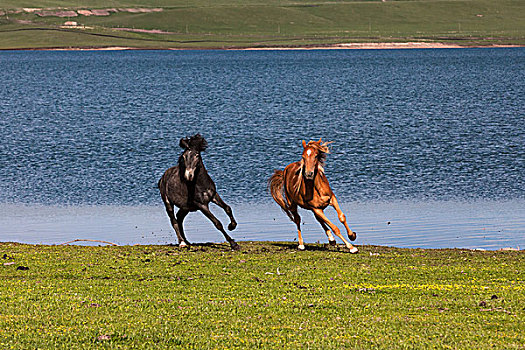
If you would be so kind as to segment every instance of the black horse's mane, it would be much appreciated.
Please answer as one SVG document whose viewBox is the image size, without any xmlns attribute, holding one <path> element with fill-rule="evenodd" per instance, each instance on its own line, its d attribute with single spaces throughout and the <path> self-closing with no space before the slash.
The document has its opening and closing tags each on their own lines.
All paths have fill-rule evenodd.
<svg viewBox="0 0 525 350">
<path fill-rule="evenodd" d="M 208 146 L 208 144 L 204 137 L 198 133 L 190 137 L 187 137 L 181 140 L 181 147 L 186 148 L 187 146 L 187 148 L 201 152 L 205 151 Z"/>
</svg>

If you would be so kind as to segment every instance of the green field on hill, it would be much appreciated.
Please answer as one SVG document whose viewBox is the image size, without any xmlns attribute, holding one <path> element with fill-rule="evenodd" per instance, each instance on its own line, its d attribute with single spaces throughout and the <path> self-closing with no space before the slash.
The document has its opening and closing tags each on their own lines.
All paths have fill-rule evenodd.
<svg viewBox="0 0 525 350">
<path fill-rule="evenodd" d="M 360 254 L 349 254 L 345 248 L 318 244 L 307 244 L 306 251 L 297 251 L 297 243 L 275 242 L 241 242 L 241 251 L 232 252 L 227 244 L 200 244 L 181 249 L 175 246 L 124 246 L 118 247 L 44 246 L 0 243 L 0 349 L 89 349 L 93 348 L 218 349 L 486 349 L 522 349 L 525 342 L 525 257 L 523 251 L 474 251 L 462 249 L 404 249 L 359 245 Z"/>
<path fill-rule="evenodd" d="M 227 48 L 325 45 L 356 42 L 405 42 L 410 41 L 455 43 L 461 45 L 525 44 L 525 0 L 468 0 L 352 1 L 348 0 L 334 1 L 219 0 L 99 1 L 46 1 L 42 0 L 24 1 L 5 0 L 0 2 L 0 49 L 45 48 L 95 48 L 113 46 L 148 48 Z M 93 10 L 110 10 L 95 14 Z M 77 22 L 68 26 L 64 22 Z"/>
</svg>

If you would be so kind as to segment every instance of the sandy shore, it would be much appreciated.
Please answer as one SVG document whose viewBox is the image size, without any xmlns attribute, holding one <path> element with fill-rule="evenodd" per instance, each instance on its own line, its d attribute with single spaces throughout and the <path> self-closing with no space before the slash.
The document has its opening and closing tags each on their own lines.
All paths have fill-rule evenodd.
<svg viewBox="0 0 525 350">
<path fill-rule="evenodd" d="M 277 47 L 271 48 L 247 48 L 242 50 L 294 50 L 335 49 L 425 49 L 448 48 L 471 48 L 476 47 L 485 48 L 508 47 L 521 47 L 518 45 L 505 45 L 475 46 L 463 46 L 455 44 L 441 43 L 417 42 L 405 42 L 403 43 L 348 43 L 320 46 L 298 47 L 289 48 L 285 47 L 281 48 Z"/>
<path fill-rule="evenodd" d="M 122 46 L 113 46 L 111 47 L 89 48 L 81 48 L 83 47 L 75 48 L 66 48 L 38 49 L 34 49 L 33 50 L 44 51 L 109 51 L 130 50 L 136 50 L 141 48 L 128 47 Z M 31 50 L 33 49 L 27 49 L 27 50 Z"/>
<path fill-rule="evenodd" d="M 135 50 L 242 50 L 246 51 L 267 50 L 324 50 L 359 49 L 448 49 L 475 48 L 501 48 L 524 47 L 523 45 L 503 45 L 499 44 L 489 45 L 461 45 L 445 43 L 431 42 L 404 42 L 402 43 L 347 43 L 328 45 L 318 45 L 291 47 L 259 47 L 237 48 L 186 48 L 158 48 L 119 46 L 97 47 L 60 48 L 38 49 L 26 49 L 29 50 L 43 50 L 66 51 L 102 51 Z"/>
</svg>

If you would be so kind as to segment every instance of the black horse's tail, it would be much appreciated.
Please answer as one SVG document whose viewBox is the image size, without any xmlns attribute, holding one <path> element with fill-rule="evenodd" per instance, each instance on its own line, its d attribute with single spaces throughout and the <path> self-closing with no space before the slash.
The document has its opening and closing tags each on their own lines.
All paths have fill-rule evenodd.
<svg viewBox="0 0 525 350">
<path fill-rule="evenodd" d="M 281 170 L 275 170 L 273 175 L 268 179 L 268 188 L 273 198 L 276 202 L 287 215 L 293 222 L 293 216 L 289 209 L 284 197 L 284 172 Z"/>
</svg>

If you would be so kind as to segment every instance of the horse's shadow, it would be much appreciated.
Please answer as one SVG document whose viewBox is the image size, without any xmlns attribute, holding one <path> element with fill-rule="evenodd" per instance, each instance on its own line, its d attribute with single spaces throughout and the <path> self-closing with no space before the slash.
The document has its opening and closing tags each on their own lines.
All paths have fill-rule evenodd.
<svg viewBox="0 0 525 350">
<path fill-rule="evenodd" d="M 318 243 L 314 244 L 305 244 L 305 251 L 301 251 L 297 249 L 297 242 L 270 242 L 269 245 L 280 248 L 280 250 L 286 250 L 302 252 L 315 251 L 332 252 L 336 252 L 349 253 L 349 251 L 344 245 L 340 245 L 332 246 L 329 243 L 323 244 Z"/>
<path fill-rule="evenodd" d="M 179 249 L 182 251 L 186 250 L 191 251 L 219 251 L 223 252 L 232 251 L 232 250 L 231 246 L 227 243 L 219 243 L 208 242 L 204 243 L 193 243 L 185 247 Z M 178 245 L 176 244 L 168 244 L 168 246 L 173 247 L 178 247 Z"/>
<path fill-rule="evenodd" d="M 349 253 L 349 251 L 343 244 L 334 246 L 329 245 L 328 243 L 324 244 L 319 243 L 311 244 L 306 244 L 306 251 L 297 250 L 297 242 L 267 242 L 262 245 L 258 244 L 252 245 L 250 241 L 243 242 L 239 242 L 240 248 L 240 252 L 245 254 L 266 252 L 267 253 L 272 252 L 285 251 L 302 253 L 306 253 L 315 251 L 326 252 L 332 252 Z M 219 243 L 207 242 L 205 243 L 192 243 L 192 244 L 182 248 L 177 248 L 182 251 L 195 252 L 232 252 L 231 246 L 227 243 Z M 168 244 L 169 247 L 179 247 L 175 244 Z"/>
</svg>

